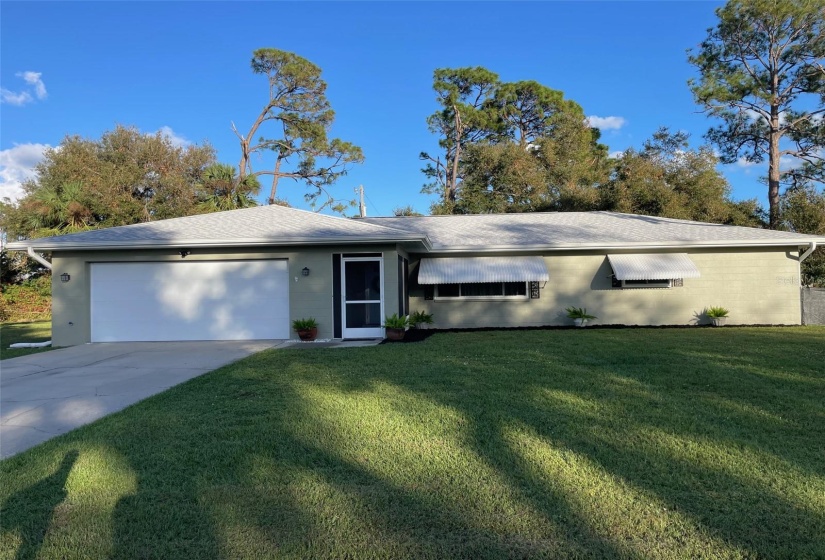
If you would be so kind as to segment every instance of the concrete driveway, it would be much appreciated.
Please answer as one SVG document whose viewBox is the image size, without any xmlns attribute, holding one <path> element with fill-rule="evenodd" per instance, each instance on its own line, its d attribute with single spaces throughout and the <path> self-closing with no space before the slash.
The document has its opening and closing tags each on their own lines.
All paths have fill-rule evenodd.
<svg viewBox="0 0 825 560">
<path fill-rule="evenodd" d="M 0 458 L 8 457 L 56 436 L 115 412 L 175 385 L 265 349 L 281 345 L 286 341 L 237 341 L 199 342 L 119 343 L 88 344 L 5 360 L 0 363 Z"/>
</svg>

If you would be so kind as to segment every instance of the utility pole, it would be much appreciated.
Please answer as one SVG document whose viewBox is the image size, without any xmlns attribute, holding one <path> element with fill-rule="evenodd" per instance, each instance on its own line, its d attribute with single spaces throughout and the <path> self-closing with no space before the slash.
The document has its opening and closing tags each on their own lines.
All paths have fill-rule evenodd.
<svg viewBox="0 0 825 560">
<path fill-rule="evenodd" d="M 367 213 L 366 206 L 364 200 L 364 187 L 361 185 L 356 189 L 359 193 L 359 217 L 367 217 Z"/>
</svg>

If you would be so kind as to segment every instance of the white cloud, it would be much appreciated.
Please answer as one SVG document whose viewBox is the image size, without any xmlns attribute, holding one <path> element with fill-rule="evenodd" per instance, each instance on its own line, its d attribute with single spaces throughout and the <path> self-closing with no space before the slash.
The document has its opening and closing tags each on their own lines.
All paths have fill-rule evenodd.
<svg viewBox="0 0 825 560">
<path fill-rule="evenodd" d="M 176 133 L 174 131 L 171 127 L 167 126 L 163 126 L 157 131 L 163 136 L 168 139 L 173 146 L 179 148 L 185 148 L 193 143 L 183 136 Z"/>
<path fill-rule="evenodd" d="M 798 158 L 791 156 L 786 155 L 779 158 L 780 171 L 786 171 L 800 168 L 804 163 L 804 161 Z"/>
<path fill-rule="evenodd" d="M 34 100 L 28 92 L 24 91 L 17 93 L 0 87 L 0 94 L 2 97 L 2 102 L 17 106 L 21 106 Z"/>
<path fill-rule="evenodd" d="M 614 116 L 600 117 L 594 115 L 586 118 L 589 126 L 601 129 L 602 130 L 617 130 L 623 127 L 628 122 L 622 117 Z"/>
<path fill-rule="evenodd" d="M 34 101 L 35 97 L 40 100 L 47 98 L 47 93 L 45 85 L 41 78 L 42 73 L 31 71 L 17 72 L 16 76 L 21 78 L 30 86 L 29 90 L 24 90 L 17 92 L 4 88 L 0 88 L 0 102 L 7 103 L 12 105 L 21 106 Z"/>
<path fill-rule="evenodd" d="M 22 77 L 26 83 L 34 87 L 34 91 L 38 99 L 45 99 L 47 96 L 47 92 L 44 83 L 41 78 L 42 74 L 41 72 L 26 71 L 15 74 L 18 76 Z"/>
<path fill-rule="evenodd" d="M 748 161 L 744 156 L 740 157 L 739 157 L 735 163 L 736 166 L 742 168 L 749 168 L 755 166 L 760 165 L 759 163 L 755 162 Z"/>
<path fill-rule="evenodd" d="M 8 198 L 13 201 L 21 197 L 23 193 L 21 183 L 27 179 L 33 178 L 35 174 L 34 168 L 43 158 L 45 151 L 51 147 L 47 144 L 31 143 L 16 144 L 11 148 L 4 150 L 0 150 L 0 199 Z"/>
<path fill-rule="evenodd" d="M 609 158 L 616 159 L 620 158 L 624 155 L 624 151 L 622 150 L 615 150 L 617 151 L 610 152 L 608 155 Z"/>
</svg>

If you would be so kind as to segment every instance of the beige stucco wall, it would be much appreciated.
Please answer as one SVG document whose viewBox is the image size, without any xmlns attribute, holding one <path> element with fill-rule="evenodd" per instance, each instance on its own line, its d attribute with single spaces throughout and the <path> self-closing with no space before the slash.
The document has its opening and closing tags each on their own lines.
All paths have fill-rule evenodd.
<svg viewBox="0 0 825 560">
<path fill-rule="evenodd" d="M 798 254 L 794 251 L 760 249 L 746 250 L 721 249 L 689 252 L 701 273 L 701 278 L 684 280 L 684 287 L 667 289 L 614 289 L 610 282 L 611 270 L 604 253 L 553 254 L 545 257 L 551 279 L 541 290 L 541 299 L 517 301 L 464 301 L 424 300 L 423 290 L 411 290 L 410 311 L 425 310 L 433 314 L 436 328 L 539 326 L 571 324 L 563 310 L 570 305 L 585 307 L 600 318 L 592 324 L 660 325 L 704 322 L 701 313 L 706 306 L 721 305 L 731 310 L 730 324 L 799 324 L 801 319 Z M 395 246 L 351 246 L 291 249 L 277 248 L 242 251 L 231 249 L 204 252 L 194 251 L 186 260 L 285 259 L 289 261 L 290 292 L 290 319 L 313 316 L 319 321 L 319 338 L 332 338 L 333 332 L 332 253 L 382 253 L 384 257 L 384 308 L 386 316 L 398 310 L 397 256 L 407 254 Z M 75 252 L 55 253 L 53 257 L 53 341 L 56 346 L 68 346 L 90 342 L 90 264 L 97 262 L 181 261 L 178 251 L 169 250 Z M 418 255 L 410 255 L 411 273 L 416 271 Z M 71 274 L 71 281 L 63 284 L 58 278 L 65 272 Z M 308 278 L 300 275 L 304 266 L 312 270 Z"/>
<path fill-rule="evenodd" d="M 551 279 L 541 290 L 541 299 L 514 301 L 461 301 L 425 300 L 423 290 L 416 290 L 411 294 L 410 311 L 424 310 L 434 315 L 434 328 L 505 327 L 573 324 L 564 311 L 569 306 L 585 307 L 599 318 L 591 324 L 659 325 L 682 325 L 708 322 L 701 314 L 704 307 L 723 306 L 730 310 L 729 324 L 801 324 L 798 253 L 782 249 L 772 250 L 764 249 L 757 250 L 723 249 L 688 252 L 702 275 L 699 279 L 684 279 L 684 286 L 673 288 L 616 289 L 611 287 L 611 270 L 605 253 L 556 254 L 544 257 Z"/>
<path fill-rule="evenodd" d="M 319 338 L 333 338 L 332 253 L 382 253 L 384 257 L 384 287 L 385 309 L 388 314 L 397 309 L 397 250 L 395 246 L 346 246 L 291 249 L 277 248 L 265 248 L 242 251 L 235 249 L 201 251 L 193 249 L 186 261 L 204 260 L 285 259 L 289 261 L 290 322 L 296 318 L 313 317 L 319 322 Z M 71 346 L 89 342 L 91 334 L 90 299 L 90 264 L 99 262 L 182 261 L 178 249 L 162 250 L 65 252 L 55 252 L 52 257 L 53 271 L 52 294 L 52 338 L 54 346 Z M 72 279 L 67 283 L 60 282 L 59 276 L 68 272 Z M 300 272 L 305 267 L 310 268 L 310 276 L 304 277 Z"/>
</svg>

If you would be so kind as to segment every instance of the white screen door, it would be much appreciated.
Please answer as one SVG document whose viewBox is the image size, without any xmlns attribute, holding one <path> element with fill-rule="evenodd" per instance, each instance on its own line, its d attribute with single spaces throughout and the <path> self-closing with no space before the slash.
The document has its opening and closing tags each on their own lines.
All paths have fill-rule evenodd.
<svg viewBox="0 0 825 560">
<path fill-rule="evenodd" d="M 345 257 L 342 262 L 343 322 L 343 338 L 384 338 L 383 319 L 383 259 L 379 257 Z"/>
</svg>

